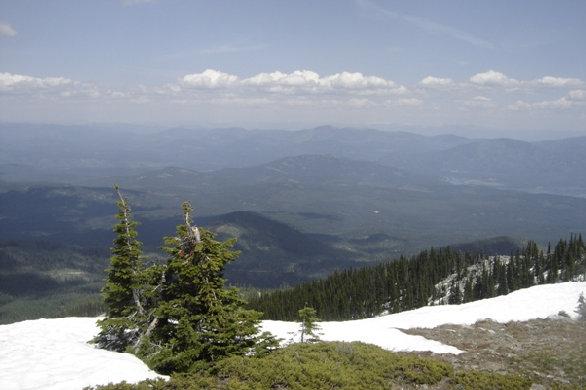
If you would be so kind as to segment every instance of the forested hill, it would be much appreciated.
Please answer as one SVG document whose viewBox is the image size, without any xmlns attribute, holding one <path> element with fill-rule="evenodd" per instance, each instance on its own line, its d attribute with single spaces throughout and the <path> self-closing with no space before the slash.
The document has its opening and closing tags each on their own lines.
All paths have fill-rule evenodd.
<svg viewBox="0 0 586 390">
<path fill-rule="evenodd" d="M 299 285 L 291 289 L 274 291 L 250 300 L 249 306 L 264 313 L 264 319 L 283 320 L 297 320 L 299 309 L 307 305 L 315 308 L 321 320 L 345 320 L 372 317 L 386 312 L 395 313 L 434 304 L 461 303 L 508 294 L 513 291 L 535 285 L 561 281 L 584 280 L 586 269 L 586 249 L 582 236 L 578 235 L 558 242 L 553 249 L 550 245 L 546 251 L 540 250 L 535 242 L 529 242 L 522 251 L 517 251 L 509 256 L 490 256 L 455 250 L 449 248 L 425 250 L 409 258 L 402 256 L 396 260 L 370 267 L 337 271 L 326 279 Z"/>
</svg>

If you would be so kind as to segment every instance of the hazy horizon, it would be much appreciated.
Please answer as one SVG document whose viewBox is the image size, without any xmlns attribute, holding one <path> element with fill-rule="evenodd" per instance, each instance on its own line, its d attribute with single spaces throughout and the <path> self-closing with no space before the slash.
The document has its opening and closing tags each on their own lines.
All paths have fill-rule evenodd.
<svg viewBox="0 0 586 390">
<path fill-rule="evenodd" d="M 209 1 L 113 0 L 94 2 L 32 0 L 24 2 L 0 1 L 0 122 L 24 122 L 74 124 L 123 123 L 169 127 L 182 126 L 300 129 L 325 125 L 411 131 L 428 135 L 451 133 L 472 138 L 505 137 L 533 140 L 586 135 L 586 46 L 585 3 L 581 1 L 519 3 L 482 1 L 473 3 L 424 1 L 402 3 L 368 0 L 278 2 L 266 0 L 251 2 Z"/>
<path fill-rule="evenodd" d="M 534 142 L 572 138 L 586 136 L 586 131 L 575 131 L 553 130 L 531 131 L 491 128 L 476 126 L 437 126 L 433 127 L 384 124 L 358 125 L 331 124 L 327 123 L 303 126 L 303 124 L 287 123 L 264 124 L 256 126 L 251 123 L 249 127 L 242 123 L 221 123 L 211 124 L 175 122 L 166 124 L 118 122 L 72 123 L 21 121 L 0 121 L 0 126 L 21 125 L 68 127 L 78 127 L 104 129 L 112 129 L 129 130 L 136 133 L 149 134 L 175 129 L 198 130 L 215 130 L 237 128 L 249 131 L 303 131 L 327 127 L 338 129 L 372 130 L 386 132 L 404 132 L 427 137 L 442 136 L 454 136 L 466 138 L 471 140 L 490 139 L 510 139 L 528 142 Z"/>
</svg>

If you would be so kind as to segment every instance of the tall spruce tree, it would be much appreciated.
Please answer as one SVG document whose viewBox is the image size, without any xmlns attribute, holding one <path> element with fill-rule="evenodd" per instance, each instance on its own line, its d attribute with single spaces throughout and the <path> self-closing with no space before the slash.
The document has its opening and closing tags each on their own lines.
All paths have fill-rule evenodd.
<svg viewBox="0 0 586 390">
<path fill-rule="evenodd" d="M 244 309 L 245 301 L 239 297 L 237 289 L 224 287 L 225 280 L 223 276 L 224 267 L 240 254 L 230 249 L 234 243 L 234 239 L 222 243 L 215 240 L 211 232 L 193 226 L 190 214 L 192 207 L 187 201 L 183 206 L 184 218 L 185 222 L 177 227 L 177 236 L 165 238 L 165 251 L 170 255 L 165 271 L 160 300 L 155 314 L 156 322 L 142 344 L 139 354 L 160 373 L 184 372 L 231 355 L 248 353 L 254 350 L 261 337 L 257 336 L 261 313 Z"/>
<path fill-rule="evenodd" d="M 137 234 L 135 227 L 139 224 L 132 219 L 131 209 L 127 199 L 123 197 L 118 187 L 114 187 L 119 199 L 117 202 L 118 210 L 116 217 L 118 221 L 113 230 L 116 234 L 111 251 L 110 266 L 107 271 L 106 283 L 102 291 L 106 308 L 106 318 L 100 321 L 101 332 L 95 340 L 101 348 L 117 351 L 124 351 L 129 347 L 136 344 L 140 337 L 141 322 L 145 321 L 145 311 L 143 297 L 143 271 L 141 242 L 137 240 Z"/>
</svg>

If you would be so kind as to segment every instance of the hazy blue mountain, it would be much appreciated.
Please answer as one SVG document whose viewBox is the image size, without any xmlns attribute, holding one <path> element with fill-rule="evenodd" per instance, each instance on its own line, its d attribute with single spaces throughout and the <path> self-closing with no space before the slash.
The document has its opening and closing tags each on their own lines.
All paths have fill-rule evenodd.
<svg viewBox="0 0 586 390">
<path fill-rule="evenodd" d="M 103 177 L 122 176 L 134 176 L 167 167 L 179 167 L 198 172 L 214 172 L 222 169 L 254 167 L 274 161 L 301 155 L 323 155 L 360 161 L 374 162 L 410 173 L 429 177 L 442 178 L 453 184 L 485 185 L 529 191 L 582 196 L 586 195 L 586 182 L 582 179 L 586 161 L 582 156 L 586 143 L 586 137 L 552 141 L 529 142 L 506 139 L 474 140 L 448 135 L 430 137 L 399 131 L 389 132 L 365 129 L 322 127 L 296 131 L 268 130 L 249 130 L 238 128 L 214 129 L 180 129 L 156 130 L 131 127 L 31 125 L 21 124 L 0 124 L 0 178 L 8 181 L 29 180 L 94 185 Z"/>
<path fill-rule="evenodd" d="M 474 183 L 539 192 L 545 192 L 586 196 L 586 187 L 582 179 L 586 170 L 586 159 L 583 154 L 586 149 L 586 137 L 578 137 L 564 140 L 533 142 L 535 143 L 505 139 L 475 141 L 464 145 L 459 145 L 438 153 L 435 159 L 438 176 L 444 176 L 454 183 Z"/>
<path fill-rule="evenodd" d="M 87 170 L 94 177 L 98 173 L 116 169 L 123 173 L 127 170 L 147 169 L 155 167 L 177 166 L 202 172 L 228 168 L 237 168 L 254 166 L 286 157 L 308 154 L 326 154 L 358 160 L 377 161 L 389 158 L 399 161 L 418 153 L 425 154 L 432 151 L 445 149 L 468 141 L 457 137 L 425 137 L 408 133 L 355 129 L 342 129 L 327 127 L 296 131 L 228 129 L 173 129 L 156 132 L 141 133 L 135 130 L 96 127 L 10 124 L 0 124 L 0 134 L 3 142 L 0 147 L 4 162 L 40 170 L 54 175 L 61 174 L 63 178 L 81 180 L 83 171 Z M 9 165 L 1 167 L 5 176 L 10 174 Z"/>
</svg>

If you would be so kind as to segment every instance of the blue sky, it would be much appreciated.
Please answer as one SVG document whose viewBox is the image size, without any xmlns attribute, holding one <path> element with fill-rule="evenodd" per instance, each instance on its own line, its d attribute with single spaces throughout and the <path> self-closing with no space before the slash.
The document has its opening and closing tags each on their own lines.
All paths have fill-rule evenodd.
<svg viewBox="0 0 586 390">
<path fill-rule="evenodd" d="M 296 128 L 321 125 L 386 127 L 409 126 L 446 129 L 454 125 L 471 132 L 480 127 L 527 133 L 546 131 L 586 135 L 586 1 L 538 1 L 479 1 L 275 0 L 226 1 L 222 0 L 0 0 L 0 121 L 75 123 L 135 123 L 168 126 L 226 126 Z"/>
</svg>

